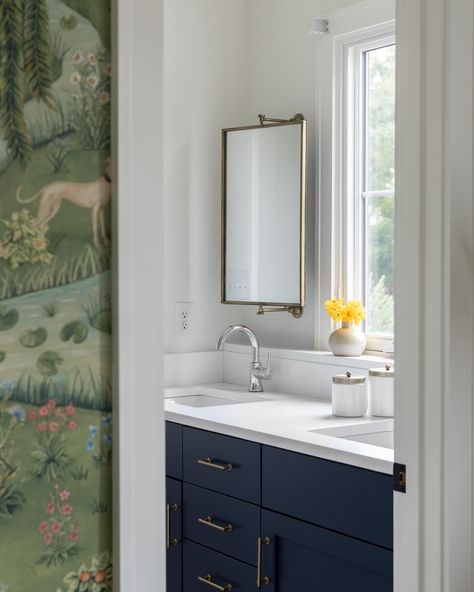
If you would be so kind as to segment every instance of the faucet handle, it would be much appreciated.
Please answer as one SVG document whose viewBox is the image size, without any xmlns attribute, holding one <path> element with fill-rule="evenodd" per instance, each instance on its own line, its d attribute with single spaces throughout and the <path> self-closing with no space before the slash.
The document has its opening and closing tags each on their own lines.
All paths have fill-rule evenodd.
<svg viewBox="0 0 474 592">
<path fill-rule="evenodd" d="M 265 367 L 259 362 L 252 362 L 251 365 L 252 371 L 252 375 L 259 380 L 268 380 L 271 376 L 271 354 L 268 352 L 267 367 Z"/>
<path fill-rule="evenodd" d="M 261 369 L 263 370 L 262 379 L 266 380 L 271 378 L 271 356 L 270 352 L 268 352 L 267 363 L 267 367 Z"/>
</svg>

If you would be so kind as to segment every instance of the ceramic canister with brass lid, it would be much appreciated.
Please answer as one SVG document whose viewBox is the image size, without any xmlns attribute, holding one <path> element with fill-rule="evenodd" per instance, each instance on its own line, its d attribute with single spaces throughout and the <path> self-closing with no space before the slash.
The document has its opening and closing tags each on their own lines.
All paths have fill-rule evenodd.
<svg viewBox="0 0 474 592">
<path fill-rule="evenodd" d="M 371 415 L 378 417 L 393 417 L 394 413 L 394 367 L 388 364 L 383 368 L 376 368 L 369 370 L 368 390 L 370 399 Z"/>
<path fill-rule="evenodd" d="M 349 370 L 345 374 L 333 376 L 332 393 L 332 408 L 334 416 L 347 417 L 360 417 L 366 415 L 368 410 L 368 399 L 366 377 L 359 375 L 353 375 Z"/>
</svg>

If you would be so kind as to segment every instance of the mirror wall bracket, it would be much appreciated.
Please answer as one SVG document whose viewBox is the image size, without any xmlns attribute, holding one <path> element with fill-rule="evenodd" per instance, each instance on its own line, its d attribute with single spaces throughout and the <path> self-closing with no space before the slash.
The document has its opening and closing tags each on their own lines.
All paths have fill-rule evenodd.
<svg viewBox="0 0 474 592">
<path fill-rule="evenodd" d="M 287 312 L 291 314 L 295 318 L 301 318 L 303 314 L 303 306 L 294 305 L 296 306 L 290 305 L 278 307 L 267 307 L 264 305 L 260 304 L 258 308 L 257 314 L 262 315 L 266 313 L 275 312 Z"/>
<path fill-rule="evenodd" d="M 264 114 L 259 114 L 258 117 L 262 126 L 266 123 L 286 123 L 293 122 L 304 121 L 304 116 L 300 113 L 296 113 L 293 118 L 289 119 L 272 118 L 268 117 Z"/>
</svg>

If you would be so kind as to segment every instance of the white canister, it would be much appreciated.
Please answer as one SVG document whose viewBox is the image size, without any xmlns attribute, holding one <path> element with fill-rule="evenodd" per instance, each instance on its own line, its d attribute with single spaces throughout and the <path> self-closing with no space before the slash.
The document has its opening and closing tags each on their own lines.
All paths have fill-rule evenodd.
<svg viewBox="0 0 474 592">
<path fill-rule="evenodd" d="M 368 398 L 366 380 L 366 376 L 355 376 L 349 371 L 342 375 L 337 375 L 333 377 L 332 392 L 332 408 L 334 416 L 349 417 L 360 417 L 367 414 L 368 406 Z"/>
<path fill-rule="evenodd" d="M 378 417 L 393 417 L 394 413 L 394 371 L 393 367 L 387 364 L 384 368 L 376 368 L 369 370 L 369 391 L 371 411 L 371 415 Z"/>
</svg>

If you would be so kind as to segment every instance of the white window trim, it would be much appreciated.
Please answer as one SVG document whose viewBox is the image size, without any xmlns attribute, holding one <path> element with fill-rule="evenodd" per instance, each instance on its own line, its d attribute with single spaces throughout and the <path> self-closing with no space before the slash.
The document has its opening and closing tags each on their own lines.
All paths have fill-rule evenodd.
<svg viewBox="0 0 474 592">
<path fill-rule="evenodd" d="M 352 293 L 360 287 L 360 279 L 355 278 L 355 258 L 358 252 L 354 250 L 358 237 L 350 236 L 350 249 L 347 237 L 348 216 L 354 216 L 353 212 L 347 210 L 343 171 L 346 167 L 345 146 L 350 139 L 345 136 L 344 93 L 345 82 L 344 69 L 344 55 L 348 48 L 363 44 L 364 48 L 372 41 L 376 46 L 380 45 L 380 39 L 395 39 L 395 4 L 393 0 L 370 0 L 326 15 L 329 21 L 329 32 L 319 38 L 316 44 L 317 84 L 317 109 L 316 144 L 318 180 L 317 186 L 318 202 L 317 208 L 316 273 L 317 274 L 315 349 L 327 349 L 327 341 L 333 326 L 324 309 L 324 301 L 335 295 L 346 296 L 349 288 Z M 381 351 L 394 340 L 383 337 L 379 339 L 371 339 L 367 348 Z M 354 253 L 352 263 L 348 260 L 347 252 Z M 355 188 L 356 179 L 353 171 L 351 184 Z M 323 258 L 322 253 L 330 253 L 330 257 Z M 340 278 L 345 278 L 344 284 Z"/>
</svg>

